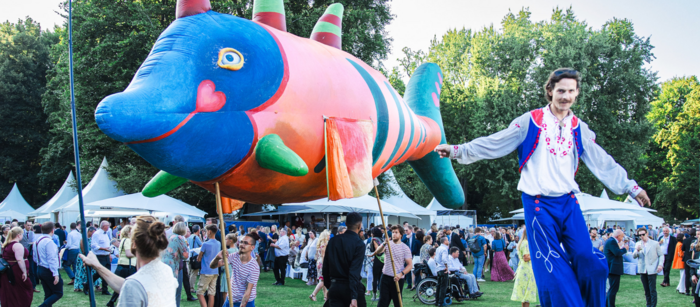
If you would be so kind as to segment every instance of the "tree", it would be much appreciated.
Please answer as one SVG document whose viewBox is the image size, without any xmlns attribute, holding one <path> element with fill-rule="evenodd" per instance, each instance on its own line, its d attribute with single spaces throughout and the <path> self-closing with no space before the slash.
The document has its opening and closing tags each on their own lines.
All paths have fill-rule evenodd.
<svg viewBox="0 0 700 307">
<path fill-rule="evenodd" d="M 75 89 L 82 172 L 88 176 L 94 174 L 104 156 L 110 162 L 108 170 L 120 189 L 128 193 L 138 192 L 158 170 L 124 145 L 109 138 L 98 129 L 94 116 L 95 108 L 104 97 L 124 90 L 147 55 L 159 35 L 175 18 L 175 0 L 116 1 L 112 0 L 78 0 L 73 2 L 73 33 L 75 72 Z M 42 99 L 51 129 L 51 139 L 49 145 L 42 151 L 43 161 L 41 174 L 46 178 L 65 178 L 65 173 L 74 166 L 73 162 L 69 91 L 67 45 L 67 32 L 60 30 L 61 42 L 52 49 L 52 58 L 56 65 L 49 73 L 48 91 Z M 359 1 L 339 1 L 346 6 L 343 21 L 343 49 L 371 64 L 378 66 L 380 60 L 386 57 L 390 40 L 383 27 L 393 18 L 386 0 L 363 0 Z M 308 1 L 294 0 L 285 2 L 287 24 L 289 32 L 304 37 L 309 37 L 313 27 L 331 1 L 315 1 L 310 6 Z M 215 213 L 215 198 L 207 191 L 190 182 L 167 194 L 191 204 L 197 204 L 211 215 Z M 252 15 L 252 0 L 212 1 L 212 10 L 232 14 L 250 19 Z"/>
<path fill-rule="evenodd" d="M 651 149 L 647 154 L 648 161 L 644 173 L 643 184 L 653 198 L 653 205 L 665 219 L 696 217 L 700 203 L 698 193 L 700 169 L 700 84 L 695 76 L 674 79 L 662 83 L 658 98 L 652 102 L 652 108 L 647 117 L 656 130 L 649 142 Z"/>
<path fill-rule="evenodd" d="M 514 118 L 528 111 L 546 105 L 542 87 L 551 71 L 560 67 L 572 67 L 582 74 L 581 92 L 572 110 L 597 133 L 597 141 L 628 170 L 631 179 L 640 173 L 645 161 L 643 154 L 648 148 L 647 141 L 653 131 L 645 117 L 656 88 L 656 75 L 644 67 L 653 57 L 651 44 L 648 39 L 636 36 L 631 22 L 623 19 L 612 19 L 599 30 L 592 29 L 583 21 L 578 20 L 571 9 L 564 10 L 556 8 L 549 21 L 532 22 L 527 9 L 507 14 L 501 22 L 500 31 L 492 26 L 476 31 L 466 29 L 449 31 L 439 39 L 432 39 L 425 61 L 438 63 L 443 70 L 445 82 L 441 94 L 441 110 L 448 144 L 461 143 L 494 133 L 507 127 Z M 512 153 L 500 159 L 477 162 L 467 166 L 454 163 L 455 169 L 465 189 L 468 209 L 477 209 L 479 216 L 497 217 L 521 206 L 520 195 L 516 188 L 519 180 L 517 154 Z M 582 164 L 576 179 L 582 191 L 598 195 L 604 186 Z M 412 196 L 417 201 L 431 198 L 426 191 L 405 186 L 404 179 L 398 179 L 404 190 L 418 192 Z M 401 63 L 411 63 L 421 51 L 411 51 Z M 399 178 L 406 171 L 395 171 Z M 403 70 L 409 76 L 411 71 Z M 410 176 L 408 182 L 415 182 Z"/>
<path fill-rule="evenodd" d="M 46 117 L 42 109 L 41 98 L 46 86 L 46 71 L 50 68 L 49 53 L 50 46 L 56 42 L 58 37 L 53 33 L 41 30 L 40 25 L 29 17 L 16 23 L 5 22 L 0 25 L 0 119 L 0 130 L 2 134 L 0 138 L 0 195 L 8 195 L 14 183 L 18 184 L 26 200 L 31 204 L 37 206 L 51 197 L 48 193 L 61 184 L 67 173 L 57 181 L 41 182 L 37 175 L 41 167 L 40 151 L 48 141 Z"/>
</svg>

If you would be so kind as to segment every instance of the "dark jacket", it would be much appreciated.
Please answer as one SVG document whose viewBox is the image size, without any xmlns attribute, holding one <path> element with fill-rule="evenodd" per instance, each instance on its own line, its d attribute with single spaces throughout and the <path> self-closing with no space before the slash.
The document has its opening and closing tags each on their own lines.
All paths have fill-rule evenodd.
<svg viewBox="0 0 700 307">
<path fill-rule="evenodd" d="M 627 249 L 620 249 L 618 245 L 617 241 L 613 236 L 605 242 L 604 251 L 605 256 L 608 264 L 609 274 L 619 275 L 623 275 L 624 268 L 623 263 L 623 255 L 627 253 Z"/>
<path fill-rule="evenodd" d="M 675 236 L 671 235 L 669 235 L 669 242 L 667 252 L 667 256 L 670 255 L 672 259 L 673 257 L 673 256 L 675 252 L 675 248 L 677 244 L 677 240 Z M 663 238 L 663 235 L 661 235 L 659 239 Z"/>
<path fill-rule="evenodd" d="M 404 235 L 402 240 L 402 244 L 403 243 L 410 247 L 408 248 L 411 250 L 411 254 L 414 256 L 419 256 L 420 254 L 420 249 L 422 246 L 422 242 L 418 242 L 418 241 L 415 236 L 412 232 L 411 236 L 413 238 L 412 241 L 412 245 L 409 245 L 409 240 L 408 235 Z"/>
<path fill-rule="evenodd" d="M 451 235 L 450 248 L 453 247 L 458 247 L 460 251 L 466 251 L 466 249 L 464 245 L 462 243 L 458 233 L 457 233 L 453 231 Z"/>
<path fill-rule="evenodd" d="M 686 234 L 686 238 L 683 240 L 682 245 L 682 250 L 684 251 L 683 262 L 687 261 L 687 260 L 691 259 L 692 256 L 691 243 L 697 239 L 693 236 L 687 236 Z"/>
</svg>

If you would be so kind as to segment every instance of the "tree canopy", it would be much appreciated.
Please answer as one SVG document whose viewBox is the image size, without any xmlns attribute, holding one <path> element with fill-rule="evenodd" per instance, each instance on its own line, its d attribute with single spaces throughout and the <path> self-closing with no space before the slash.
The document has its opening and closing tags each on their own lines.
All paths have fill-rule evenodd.
<svg viewBox="0 0 700 307">
<path fill-rule="evenodd" d="M 5 22 L 0 25 L 0 119 L 0 132 L 0 195 L 7 195 L 12 188 L 13 184 L 17 183 L 26 200 L 34 204 L 46 201 L 66 177 L 67 172 L 57 181 L 49 181 L 39 185 L 41 164 L 40 150 L 46 146 L 48 141 L 48 127 L 45 114 L 41 104 L 41 99 L 46 87 L 46 73 L 51 67 L 49 52 L 51 46 L 57 42 L 58 37 L 55 33 L 42 30 L 39 24 L 29 17 L 16 23 Z"/>
</svg>

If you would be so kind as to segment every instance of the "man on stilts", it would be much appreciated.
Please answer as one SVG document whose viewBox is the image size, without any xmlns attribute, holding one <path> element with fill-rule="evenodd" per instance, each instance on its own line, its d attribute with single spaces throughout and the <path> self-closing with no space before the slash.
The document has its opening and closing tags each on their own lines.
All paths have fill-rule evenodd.
<svg viewBox="0 0 700 307">
<path fill-rule="evenodd" d="M 651 204 L 647 195 L 634 180 L 627 179 L 627 172 L 595 142 L 595 135 L 584 122 L 577 118 L 570 109 L 579 93 L 580 85 L 580 74 L 571 68 L 561 68 L 552 72 L 544 88 L 548 106 L 531 111 L 515 119 L 506 129 L 489 136 L 481 137 L 463 145 L 438 145 L 435 150 L 442 157 L 450 157 L 465 165 L 484 159 L 494 159 L 504 156 L 517 149 L 521 175 L 518 188 L 522 195 L 527 231 L 529 235 L 532 264 L 542 306 L 605 306 L 605 291 L 608 269 L 605 256 L 593 247 L 588 235 L 588 230 L 575 195 L 580 190 L 574 179 L 581 158 L 594 175 L 616 194 L 626 193 L 635 198 L 642 206 Z"/>
</svg>

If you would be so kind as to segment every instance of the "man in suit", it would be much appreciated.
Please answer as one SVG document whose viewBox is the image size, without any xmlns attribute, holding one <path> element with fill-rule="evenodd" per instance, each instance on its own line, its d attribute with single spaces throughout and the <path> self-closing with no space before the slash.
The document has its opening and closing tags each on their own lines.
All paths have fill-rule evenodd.
<svg viewBox="0 0 700 307">
<path fill-rule="evenodd" d="M 406 244 L 409 248 L 411 252 L 412 256 L 420 256 L 420 250 L 422 243 L 417 240 L 413 232 L 413 228 L 406 221 L 404 224 L 404 235 L 402 239 L 402 243 Z M 407 286 L 410 290 L 414 290 L 414 286 L 415 276 L 410 271 L 406 277 L 406 282 Z"/>
<path fill-rule="evenodd" d="M 639 228 L 637 234 L 640 239 L 636 244 L 633 258 L 638 258 L 638 274 L 640 274 L 645 293 L 646 299 L 647 307 L 655 307 L 657 303 L 656 280 L 657 274 L 663 270 L 664 256 L 660 245 L 649 237 L 649 232 L 643 228 Z"/>
<path fill-rule="evenodd" d="M 621 276 L 623 273 L 623 255 L 627 253 L 628 246 L 626 242 L 624 242 L 624 232 L 617 228 L 612 234 L 605 244 L 604 252 L 608 265 L 609 272 L 608 277 L 610 287 L 606 297 L 606 303 L 607 307 L 615 307 L 615 303 L 616 295 L 619 289 Z"/>
<path fill-rule="evenodd" d="M 464 245 L 463 245 L 459 234 L 459 230 L 457 227 L 456 231 L 451 231 L 450 236 L 450 248 L 452 247 L 456 247 L 460 250 L 459 257 L 460 262 L 464 265 L 466 264 L 466 249 Z"/>
<path fill-rule="evenodd" d="M 663 280 L 660 286 L 665 287 L 670 286 L 669 276 L 671 269 L 675 251 L 675 247 L 677 243 L 676 237 L 670 234 L 670 229 L 667 227 L 663 227 L 662 234 L 659 239 L 659 243 L 661 247 L 662 251 L 664 255 L 664 266 L 663 268 L 664 274 Z"/>
<path fill-rule="evenodd" d="M 696 240 L 696 228 L 691 228 L 689 232 L 689 236 L 686 236 L 682 243 L 682 250 L 684 251 L 683 262 L 684 263 L 692 257 L 692 252 L 691 247 L 692 243 Z M 690 267 L 687 265 L 685 265 L 685 283 L 686 289 L 693 289 L 692 286 L 691 279 L 692 275 L 690 271 Z M 691 296 L 693 291 L 686 291 L 686 296 Z"/>
</svg>

